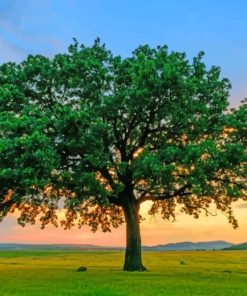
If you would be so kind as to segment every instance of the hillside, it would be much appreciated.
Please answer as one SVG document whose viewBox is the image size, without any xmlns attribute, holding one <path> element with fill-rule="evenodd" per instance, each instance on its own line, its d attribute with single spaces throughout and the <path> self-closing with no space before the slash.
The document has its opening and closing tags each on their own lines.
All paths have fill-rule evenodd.
<svg viewBox="0 0 247 296">
<path fill-rule="evenodd" d="M 247 242 L 239 244 L 236 245 L 233 245 L 229 247 L 225 248 L 225 250 L 247 250 Z"/>
<path fill-rule="evenodd" d="M 119 251 L 124 250 L 124 247 L 116 247 L 100 246 L 88 244 L 82 245 L 84 244 L 11 244 L 0 244 L 0 250 L 7 250 L 11 251 L 12 250 L 16 251 L 23 250 L 54 250 L 77 251 L 83 250 L 90 251 Z M 228 248 L 234 246 L 233 244 L 228 242 L 222 241 L 212 241 L 208 242 L 196 242 L 198 243 L 190 242 L 183 242 L 157 245 L 153 246 L 143 246 L 142 249 L 144 251 L 172 251 L 195 250 L 218 250 Z"/>
<path fill-rule="evenodd" d="M 120 248 L 109 247 L 99 246 L 88 244 L 14 244 L 10 243 L 12 244 L 0 244 L 0 250 L 8 250 L 21 251 L 23 250 L 30 251 L 28 250 L 51 251 L 55 250 L 60 251 L 78 251 L 82 250 L 87 251 L 108 250 L 113 250 L 118 249 Z"/>
<path fill-rule="evenodd" d="M 193 250 L 218 250 L 226 248 L 233 246 L 233 244 L 228 242 L 222 241 L 211 241 L 207 242 L 196 242 L 198 243 L 190 242 L 186 242 L 174 243 L 163 245 L 159 245 L 151 247 L 143 247 L 143 250 L 150 251 L 166 251 Z"/>
</svg>

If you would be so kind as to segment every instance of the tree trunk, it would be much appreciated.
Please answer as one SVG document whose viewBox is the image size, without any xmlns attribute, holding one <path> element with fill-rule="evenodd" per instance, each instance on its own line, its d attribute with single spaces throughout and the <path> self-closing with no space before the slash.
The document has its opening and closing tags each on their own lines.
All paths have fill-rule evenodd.
<svg viewBox="0 0 247 296">
<path fill-rule="evenodd" d="M 124 271 L 146 271 L 146 268 L 142 264 L 141 244 L 141 240 L 139 220 L 139 206 L 135 200 L 128 200 L 123 206 L 124 216 L 125 214 L 126 230 L 126 245 L 125 260 L 123 268 Z"/>
</svg>

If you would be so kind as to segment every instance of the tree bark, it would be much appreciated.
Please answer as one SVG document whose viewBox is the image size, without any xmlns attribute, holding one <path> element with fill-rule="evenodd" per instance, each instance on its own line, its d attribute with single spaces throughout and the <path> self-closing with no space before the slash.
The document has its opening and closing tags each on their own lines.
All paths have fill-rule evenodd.
<svg viewBox="0 0 247 296">
<path fill-rule="evenodd" d="M 123 268 L 124 271 L 146 271 L 147 269 L 143 266 L 142 261 L 141 244 L 141 240 L 139 220 L 139 204 L 133 199 L 129 199 L 123 206 L 124 216 L 125 214 L 126 230 L 126 243 L 125 260 Z"/>
</svg>

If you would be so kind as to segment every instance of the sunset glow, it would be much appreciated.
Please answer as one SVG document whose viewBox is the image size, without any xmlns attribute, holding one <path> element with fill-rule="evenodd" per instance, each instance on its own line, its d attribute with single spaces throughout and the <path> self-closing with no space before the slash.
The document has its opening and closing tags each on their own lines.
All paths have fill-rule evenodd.
<svg viewBox="0 0 247 296">
<path fill-rule="evenodd" d="M 152 217 L 146 214 L 149 207 L 147 202 L 143 204 L 142 213 L 146 220 L 141 223 L 142 239 L 143 245 L 150 245 L 163 244 L 181 241 L 200 241 L 223 240 L 235 243 L 240 243 L 246 241 L 247 218 L 246 213 L 246 204 L 242 202 L 236 203 L 234 207 L 235 216 L 239 219 L 239 228 L 235 229 L 228 223 L 227 219 L 223 214 L 219 213 L 216 217 L 212 216 L 207 217 L 203 214 L 199 219 L 194 219 L 193 217 L 179 213 L 175 222 L 162 220 L 159 216 Z M 24 227 L 17 225 L 15 215 L 14 214 L 1 224 L 0 231 L 0 243 L 21 243 L 44 244 L 91 244 L 109 246 L 125 246 L 125 224 L 117 229 L 113 229 L 111 233 L 104 233 L 100 230 L 93 234 L 87 226 L 80 229 L 74 228 L 70 230 L 65 230 L 51 226 L 47 226 L 44 230 L 41 230 L 38 224 Z M 60 218 L 64 214 L 60 212 Z"/>
</svg>

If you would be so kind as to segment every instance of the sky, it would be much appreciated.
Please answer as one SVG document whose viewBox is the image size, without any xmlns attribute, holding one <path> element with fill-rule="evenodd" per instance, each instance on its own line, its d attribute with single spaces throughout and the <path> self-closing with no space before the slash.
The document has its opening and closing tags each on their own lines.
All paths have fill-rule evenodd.
<svg viewBox="0 0 247 296">
<path fill-rule="evenodd" d="M 231 106 L 238 106 L 241 100 L 247 96 L 247 40 L 246 36 L 247 26 L 247 0 L 234 1 L 228 0 L 172 0 L 80 0 L 0 0 L 0 64 L 11 61 L 20 62 L 30 54 L 40 54 L 50 57 L 57 53 L 65 52 L 75 36 L 79 43 L 91 45 L 96 37 L 100 38 L 113 53 L 125 57 L 129 56 L 134 49 L 141 44 L 148 44 L 154 47 L 165 44 L 172 50 L 185 52 L 190 59 L 203 49 L 205 53 L 204 60 L 207 66 L 216 65 L 222 68 L 222 76 L 230 79 L 232 86 L 229 100 Z M 236 243 L 246 241 L 247 218 L 246 213 L 247 205 L 239 202 L 234 208 L 239 221 L 240 227 L 234 231 L 224 215 L 220 214 L 215 217 L 203 217 L 198 220 L 179 214 L 176 222 L 164 221 L 159 217 L 151 218 L 146 215 L 147 205 L 143 206 L 143 212 L 147 219 L 141 224 L 143 244 L 150 245 L 181 241 L 203 241 L 223 239 Z M 39 230 L 39 224 L 23 228 L 17 225 L 15 215 L 7 218 L 0 225 L 0 242 L 43 243 L 88 243 L 119 246 L 125 244 L 125 230 L 124 226 L 107 234 L 99 232 L 93 235 L 88 228 L 68 230 L 57 229 L 49 226 L 46 230 Z"/>
</svg>

